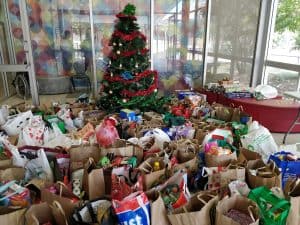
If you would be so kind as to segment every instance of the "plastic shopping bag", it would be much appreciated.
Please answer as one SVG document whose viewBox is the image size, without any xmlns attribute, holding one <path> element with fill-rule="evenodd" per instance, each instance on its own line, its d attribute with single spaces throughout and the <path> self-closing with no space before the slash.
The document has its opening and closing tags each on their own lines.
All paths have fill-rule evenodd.
<svg viewBox="0 0 300 225">
<path fill-rule="evenodd" d="M 44 137 L 45 125 L 41 116 L 33 116 L 30 120 L 27 126 L 24 127 L 19 136 L 19 139 L 18 146 L 30 145 L 33 146 L 39 146 L 43 145 L 44 139 L 43 141 Z"/>
<path fill-rule="evenodd" d="M 101 125 L 96 127 L 96 137 L 98 144 L 104 147 L 107 147 L 111 145 L 118 139 L 119 139 L 119 135 L 117 130 L 116 127 L 116 120 L 113 118 L 111 117 L 106 119 L 100 124 Z"/>
<path fill-rule="evenodd" d="M 263 159 L 265 163 L 268 161 L 270 155 L 275 154 L 273 153 L 278 152 L 278 147 L 272 135 L 268 129 L 261 125 L 259 125 L 257 121 L 255 121 L 250 125 L 248 134 L 241 136 L 242 147 L 252 150 L 261 154 Z"/>
<path fill-rule="evenodd" d="M 6 121 L 9 115 L 9 109 L 8 105 L 3 105 L 0 109 L 0 126 L 6 123 Z"/>
<path fill-rule="evenodd" d="M 130 195 L 121 201 L 116 200 L 112 200 L 113 207 L 115 211 L 118 218 L 120 224 L 125 225 L 141 224 L 146 225 L 150 225 L 150 203 L 145 193 L 143 192 L 135 192 Z"/>
<path fill-rule="evenodd" d="M 21 113 L 7 118 L 7 121 L 2 127 L 9 136 L 11 136 L 18 135 L 22 130 L 29 122 L 33 115 L 31 111 L 26 111 L 28 112 Z"/>
<path fill-rule="evenodd" d="M 46 181 L 53 182 L 54 180 L 54 176 L 50 166 L 49 162 L 45 153 L 43 149 L 41 149 L 37 151 L 36 156 L 32 154 L 27 154 L 26 158 L 27 156 L 28 161 L 25 166 L 26 170 L 25 179 L 27 181 L 31 180 L 33 178 L 37 177 L 41 179 L 48 180 Z M 28 155 L 30 155 L 34 158 L 32 158 Z"/>
<path fill-rule="evenodd" d="M 282 188 L 284 188 L 285 184 L 289 178 L 295 178 L 300 177 L 300 159 L 293 155 L 292 153 L 288 152 L 280 151 L 282 152 L 278 152 L 270 156 L 269 161 L 273 161 L 276 165 L 281 171 L 282 175 Z"/>
</svg>

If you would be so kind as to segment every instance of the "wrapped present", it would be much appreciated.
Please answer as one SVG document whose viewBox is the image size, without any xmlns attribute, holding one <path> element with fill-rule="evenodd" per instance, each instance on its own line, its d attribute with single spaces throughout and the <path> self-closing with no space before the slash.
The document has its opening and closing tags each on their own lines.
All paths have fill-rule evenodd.
<svg viewBox="0 0 300 225">
<path fill-rule="evenodd" d="M 120 118 L 123 119 L 134 120 L 134 119 L 136 115 L 134 111 L 129 109 L 122 109 L 120 112 Z"/>
</svg>

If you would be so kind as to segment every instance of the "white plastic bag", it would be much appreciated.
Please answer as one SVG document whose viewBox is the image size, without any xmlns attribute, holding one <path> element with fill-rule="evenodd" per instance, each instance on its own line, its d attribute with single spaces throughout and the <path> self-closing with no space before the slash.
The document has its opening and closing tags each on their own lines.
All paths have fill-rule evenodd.
<svg viewBox="0 0 300 225">
<path fill-rule="evenodd" d="M 210 140 L 215 136 L 225 138 L 223 139 L 227 141 L 227 143 L 232 144 L 233 142 L 233 136 L 232 131 L 224 129 L 218 129 L 218 128 L 214 130 L 206 135 L 203 141 L 202 146 L 205 146 L 209 141 Z"/>
<path fill-rule="evenodd" d="M 33 115 L 31 111 L 27 111 L 27 112 L 22 113 L 12 116 L 8 117 L 8 119 L 7 121 L 2 127 L 9 136 L 11 136 L 18 135 L 22 130 L 29 122 Z"/>
<path fill-rule="evenodd" d="M 6 138 L 6 137 L 1 136 L 0 139 L 0 143 L 1 143 L 9 150 L 12 155 L 13 165 L 19 167 L 24 167 L 28 160 L 25 157 L 21 156 L 16 146 L 12 145 Z"/>
<path fill-rule="evenodd" d="M 7 119 L 9 115 L 9 106 L 7 105 L 3 105 L 0 110 L 0 126 L 6 123 Z"/>
<path fill-rule="evenodd" d="M 155 141 L 153 146 L 150 148 L 158 148 L 162 150 L 165 142 L 169 142 L 171 141 L 170 138 L 165 132 L 158 128 L 156 128 L 154 129 L 149 131 L 145 134 L 143 138 L 139 139 L 142 141 L 144 137 L 145 138 L 154 137 Z"/>
<path fill-rule="evenodd" d="M 255 89 L 255 93 L 259 93 L 260 96 L 261 94 L 264 99 L 269 99 L 277 97 L 278 93 L 277 89 L 269 85 L 258 85 Z"/>
<path fill-rule="evenodd" d="M 247 197 L 250 191 L 250 190 L 246 182 L 238 180 L 237 180 L 230 182 L 228 186 L 230 190 L 231 196 L 236 195 L 241 195 L 245 197 Z"/>
<path fill-rule="evenodd" d="M 48 181 L 52 183 L 54 180 L 53 172 L 52 171 L 46 155 L 43 149 L 41 149 L 37 151 L 37 158 L 29 160 L 26 164 L 25 166 L 26 170 L 25 179 L 27 181 L 31 180 L 33 178 L 37 177 L 44 180 Z"/>
<path fill-rule="evenodd" d="M 262 155 L 262 159 L 266 164 L 268 162 L 269 156 L 277 152 L 278 151 L 278 147 L 272 135 L 268 129 L 261 125 L 256 121 L 254 121 L 249 127 L 248 134 L 245 135 L 241 137 L 242 146 L 245 148 L 255 151 Z"/>
<path fill-rule="evenodd" d="M 27 126 L 24 127 L 19 136 L 19 139 L 18 146 L 30 145 L 31 146 L 42 146 L 44 142 L 44 138 L 45 124 L 43 121 L 42 117 L 38 115 L 39 116 L 33 116 L 30 120 Z"/>
<path fill-rule="evenodd" d="M 71 117 L 71 113 L 70 109 L 65 108 L 67 107 L 62 107 L 59 111 L 58 113 L 57 111 L 57 116 L 64 121 L 65 125 L 65 128 L 70 132 L 77 129 L 75 126 Z"/>
</svg>

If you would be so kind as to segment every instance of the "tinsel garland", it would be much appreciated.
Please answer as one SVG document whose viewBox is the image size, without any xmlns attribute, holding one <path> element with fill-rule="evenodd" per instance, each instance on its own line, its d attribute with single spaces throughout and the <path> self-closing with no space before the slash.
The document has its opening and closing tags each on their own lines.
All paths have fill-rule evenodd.
<svg viewBox="0 0 300 225">
<path fill-rule="evenodd" d="M 116 30 L 112 35 L 112 36 L 120 38 L 125 41 L 131 41 L 136 38 L 139 37 L 143 39 L 145 42 L 146 40 L 146 36 L 139 31 L 132 32 L 131 34 L 126 34 L 120 31 Z"/>
<path fill-rule="evenodd" d="M 137 50 L 134 50 L 130 51 L 125 51 L 121 52 L 121 56 L 126 57 L 131 57 L 131 56 L 136 54 L 137 52 Z M 144 54 L 148 53 L 149 49 L 145 48 L 141 50 L 140 49 L 140 54 L 142 55 L 146 55 Z M 111 53 L 109 57 L 111 57 L 113 59 L 117 59 L 118 57 L 119 56 L 114 53 Z"/>
<path fill-rule="evenodd" d="M 120 82 L 128 84 L 137 82 L 143 78 L 144 78 L 152 74 L 154 74 L 154 79 L 156 79 L 158 78 L 158 74 L 157 71 L 153 70 L 155 71 L 150 70 L 146 70 L 136 75 L 135 76 L 133 79 L 129 80 L 127 80 L 123 78 L 119 75 L 110 76 L 109 74 L 105 74 L 104 77 L 104 79 L 110 82 Z"/>
<path fill-rule="evenodd" d="M 135 16 L 129 15 L 125 15 L 124 13 L 120 13 L 115 16 L 120 19 L 127 18 L 134 20 L 138 20 L 137 19 Z"/>
<path fill-rule="evenodd" d="M 151 84 L 147 90 L 140 90 L 135 92 L 126 90 L 124 90 L 120 93 L 125 97 L 132 97 L 141 96 L 145 96 L 149 95 L 155 91 L 156 88 L 157 90 L 158 83 L 158 79 L 157 72 L 155 77 L 154 75 L 154 80 L 152 84 L 152 86 Z"/>
</svg>

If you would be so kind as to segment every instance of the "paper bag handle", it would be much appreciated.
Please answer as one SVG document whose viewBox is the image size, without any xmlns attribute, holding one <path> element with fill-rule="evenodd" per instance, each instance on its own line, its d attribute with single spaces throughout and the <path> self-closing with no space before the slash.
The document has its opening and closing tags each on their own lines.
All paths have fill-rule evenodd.
<svg viewBox="0 0 300 225">
<path fill-rule="evenodd" d="M 61 181 L 57 181 L 56 183 L 58 184 L 60 188 L 59 193 L 60 198 L 62 195 L 62 189 L 64 186 L 67 190 L 69 188 Z"/>
<path fill-rule="evenodd" d="M 52 207 L 54 207 L 58 209 L 63 216 L 65 221 L 65 225 L 68 225 L 68 222 L 66 218 L 67 218 L 64 210 L 61 205 L 58 201 L 54 200 L 52 204 Z"/>
<path fill-rule="evenodd" d="M 253 206 L 249 205 L 248 208 L 248 212 L 250 216 L 254 223 L 256 221 L 254 217 L 253 213 L 252 209 L 253 211 Z"/>
</svg>

